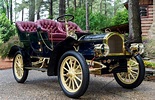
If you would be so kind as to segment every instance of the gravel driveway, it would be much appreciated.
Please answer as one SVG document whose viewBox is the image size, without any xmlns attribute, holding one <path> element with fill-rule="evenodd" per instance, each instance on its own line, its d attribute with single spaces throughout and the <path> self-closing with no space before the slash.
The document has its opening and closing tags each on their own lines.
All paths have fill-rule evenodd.
<svg viewBox="0 0 155 100">
<path fill-rule="evenodd" d="M 63 93 L 58 83 L 58 81 L 57 77 L 49 77 L 44 73 L 36 71 L 30 71 L 29 76 L 26 82 L 27 83 L 21 84 L 17 83 L 14 79 L 11 68 L 7 70 L 0 70 L 0 100 L 74 100 L 70 98 L 69 98 L 63 94 Z M 113 77 L 104 77 L 91 75 L 90 82 L 88 89 L 86 92 L 80 99 L 89 100 L 154 100 L 155 98 L 155 82 L 152 82 L 144 81 L 138 88 L 131 90 L 124 89 L 117 84 Z"/>
</svg>

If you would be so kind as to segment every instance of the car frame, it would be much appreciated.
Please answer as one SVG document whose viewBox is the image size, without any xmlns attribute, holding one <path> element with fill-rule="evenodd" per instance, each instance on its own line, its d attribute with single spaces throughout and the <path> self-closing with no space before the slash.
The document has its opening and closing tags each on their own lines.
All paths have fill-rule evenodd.
<svg viewBox="0 0 155 100">
<path fill-rule="evenodd" d="M 11 49 L 8 56 L 13 58 L 13 72 L 15 79 L 18 83 L 24 83 L 27 78 L 29 70 L 37 70 L 43 72 L 47 72 L 47 76 L 58 76 L 58 80 L 61 88 L 66 96 L 73 98 L 78 98 L 83 95 L 86 91 L 88 87 L 89 83 L 90 74 L 100 75 L 105 74 L 114 74 L 114 78 L 115 78 L 118 84 L 124 88 L 130 89 L 138 87 L 142 82 L 144 78 L 145 74 L 145 69 L 143 61 L 140 55 L 144 52 L 144 47 L 142 43 L 131 43 L 125 42 L 124 35 L 115 32 L 111 32 L 98 34 L 94 34 L 87 32 L 75 32 L 78 30 L 69 30 L 69 21 L 73 20 L 75 16 L 69 15 L 64 15 L 57 18 L 59 25 L 55 28 L 58 28 L 63 22 L 66 32 L 64 32 L 66 36 L 63 40 L 55 41 L 53 33 L 48 34 L 48 30 L 44 29 L 36 23 L 32 22 L 27 22 L 28 24 L 33 23 L 33 25 L 27 25 L 32 27 L 33 26 L 34 30 L 29 31 L 26 29 L 19 29 L 26 26 L 21 26 L 16 24 L 19 38 L 21 43 L 23 43 L 23 46 L 19 46 L 15 45 Z M 53 36 L 49 40 L 49 34 Z M 62 30 L 60 28 L 59 32 L 61 34 Z M 61 36 L 65 35 L 63 34 Z"/>
</svg>

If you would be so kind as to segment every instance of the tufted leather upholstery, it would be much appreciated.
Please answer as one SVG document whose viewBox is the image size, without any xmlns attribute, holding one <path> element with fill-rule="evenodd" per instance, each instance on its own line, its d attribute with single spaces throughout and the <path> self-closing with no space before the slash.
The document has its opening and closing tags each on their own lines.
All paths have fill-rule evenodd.
<svg viewBox="0 0 155 100">
<path fill-rule="evenodd" d="M 65 39 L 66 38 L 66 34 L 62 29 L 60 23 L 57 22 L 53 20 L 47 19 L 40 19 L 42 20 L 37 20 L 36 22 L 39 28 L 40 26 L 41 30 L 48 33 L 49 39 L 49 40 L 53 41 L 51 40 L 56 41 L 61 41 Z"/>
<path fill-rule="evenodd" d="M 37 32 L 37 26 L 35 22 L 27 21 L 18 21 L 17 20 L 16 25 L 19 31 L 24 32 Z"/>
<path fill-rule="evenodd" d="M 80 33 L 84 32 L 82 30 L 77 24 L 70 21 L 68 23 L 69 31 L 74 30 L 76 31 L 74 32 L 82 32 Z M 61 22 L 61 25 L 63 26 L 61 26 L 63 30 L 63 31 L 67 32 L 66 31 L 65 23 Z"/>
</svg>

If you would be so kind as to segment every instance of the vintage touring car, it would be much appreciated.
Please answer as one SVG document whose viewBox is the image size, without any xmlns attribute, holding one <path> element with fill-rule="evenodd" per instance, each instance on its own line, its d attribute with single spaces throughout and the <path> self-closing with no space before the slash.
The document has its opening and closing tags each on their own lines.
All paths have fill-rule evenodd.
<svg viewBox="0 0 155 100">
<path fill-rule="evenodd" d="M 58 76 L 58 80 L 61 88 L 66 96 L 73 98 L 78 98 L 83 95 L 86 91 L 88 87 L 90 74 L 100 75 L 113 73 L 114 77 L 119 85 L 120 85 L 124 88 L 130 89 L 135 88 L 141 84 L 144 78 L 145 73 L 145 69 L 143 61 L 140 55 L 144 52 L 144 47 L 142 43 L 131 43 L 125 42 L 123 35 L 118 33 L 112 32 L 105 33 L 99 34 L 93 34 L 86 32 L 82 31 L 78 25 L 70 21 L 74 20 L 74 16 L 70 15 L 66 15 L 58 17 L 57 21 L 52 20 L 48 19 L 40 19 L 35 22 L 25 21 L 20 21 L 16 22 L 16 25 L 20 41 L 22 44 L 22 46 L 13 46 L 10 51 L 8 56 L 14 58 L 13 63 L 13 72 L 15 80 L 19 83 L 24 83 L 27 78 L 29 70 L 36 70 L 46 72 L 48 76 Z"/>
</svg>

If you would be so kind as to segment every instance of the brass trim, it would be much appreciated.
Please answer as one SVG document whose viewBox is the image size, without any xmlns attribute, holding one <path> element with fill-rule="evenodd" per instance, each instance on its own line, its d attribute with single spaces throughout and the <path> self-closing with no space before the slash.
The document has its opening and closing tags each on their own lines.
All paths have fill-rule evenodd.
<svg viewBox="0 0 155 100">
<path fill-rule="evenodd" d="M 31 58 L 38 58 L 39 60 L 35 62 L 32 62 L 32 66 L 35 66 L 40 68 L 47 67 L 45 63 L 46 59 L 47 60 L 47 64 L 49 64 L 49 62 L 50 58 L 43 57 L 39 57 L 31 56 Z M 40 64 L 42 65 L 39 65 Z"/>
<path fill-rule="evenodd" d="M 90 74 L 101 75 L 102 73 L 101 74 L 101 69 L 107 68 L 107 66 L 106 66 L 100 62 L 90 60 L 86 60 L 87 64 L 90 66 L 89 69 Z"/>
<path fill-rule="evenodd" d="M 111 36 L 116 35 L 120 37 L 122 39 L 123 43 L 123 48 L 122 46 L 123 52 L 121 53 L 110 53 L 106 56 L 114 56 L 127 55 L 132 55 L 130 53 L 126 51 L 125 47 L 124 43 L 125 45 L 124 40 L 124 36 L 121 34 L 112 32 L 108 32 L 110 33 L 107 33 L 105 37 L 103 39 L 103 43 L 108 44 L 108 41 Z"/>
</svg>

